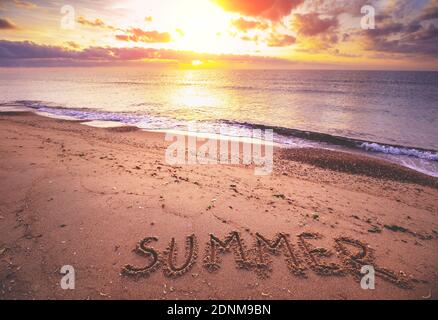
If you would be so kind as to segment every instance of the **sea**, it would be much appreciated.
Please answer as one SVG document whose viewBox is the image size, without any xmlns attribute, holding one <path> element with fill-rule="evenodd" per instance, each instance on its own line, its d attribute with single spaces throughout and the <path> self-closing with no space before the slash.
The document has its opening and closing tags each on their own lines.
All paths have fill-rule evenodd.
<svg viewBox="0 0 438 320">
<path fill-rule="evenodd" d="M 68 116 L 76 119 L 112 121 L 135 126 L 147 130 L 189 130 L 187 126 L 196 122 L 198 130 L 208 133 L 216 133 L 225 126 L 230 135 L 250 136 L 253 129 L 273 129 L 275 142 L 286 148 L 314 147 L 361 153 L 391 161 L 433 176 L 438 177 L 438 72 L 385 71 L 281 70 L 174 69 L 145 67 L 113 68 L 101 67 L 87 68 L 0 68 L 0 107 L 13 104 L 27 107 L 41 113 L 62 117 Z"/>
</svg>

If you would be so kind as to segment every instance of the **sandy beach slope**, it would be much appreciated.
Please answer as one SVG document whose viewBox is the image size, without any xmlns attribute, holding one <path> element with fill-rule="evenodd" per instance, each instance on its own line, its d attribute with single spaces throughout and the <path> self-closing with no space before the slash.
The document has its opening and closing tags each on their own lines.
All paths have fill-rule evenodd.
<svg viewBox="0 0 438 320">
<path fill-rule="evenodd" d="M 351 299 L 436 299 L 438 286 L 438 183 L 436 179 L 381 161 L 338 152 L 309 149 L 290 151 L 275 150 L 274 172 L 267 176 L 256 176 L 251 166 L 223 165 L 194 165 L 172 166 L 166 164 L 164 156 L 167 145 L 162 134 L 139 131 L 130 128 L 108 129 L 85 126 L 73 121 L 51 119 L 27 113 L 0 113 L 0 299 Z M 374 291 L 360 289 L 360 267 L 364 264 L 372 265 L 377 273 Z M 65 265 L 74 266 L 76 279 L 74 290 L 62 290 L 60 268 Z"/>
</svg>

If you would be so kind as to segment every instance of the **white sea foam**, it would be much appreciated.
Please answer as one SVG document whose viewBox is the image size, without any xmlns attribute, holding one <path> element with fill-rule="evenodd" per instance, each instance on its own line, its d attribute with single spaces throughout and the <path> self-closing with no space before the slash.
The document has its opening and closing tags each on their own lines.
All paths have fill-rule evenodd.
<svg viewBox="0 0 438 320">
<path fill-rule="evenodd" d="M 176 130 L 190 134 L 190 126 L 193 121 L 179 120 L 167 117 L 152 115 L 146 113 L 114 112 L 83 108 L 66 108 L 53 106 L 37 101 L 25 101 L 8 104 L 3 104 L 0 108 L 7 110 L 31 110 L 41 115 L 72 120 L 84 120 L 84 124 L 101 127 L 130 125 L 146 130 Z M 413 148 L 393 146 L 374 142 L 357 142 L 353 139 L 337 137 L 353 142 L 353 146 L 336 145 L 318 140 L 318 134 L 314 133 L 312 140 L 299 136 L 295 136 L 299 130 L 291 130 L 291 134 L 286 133 L 278 134 L 274 127 L 274 145 L 290 148 L 312 147 L 344 149 L 347 151 L 355 145 L 365 151 L 375 153 L 376 156 L 433 176 L 438 176 L 438 152 Z M 212 135 L 224 135 L 220 128 L 227 127 L 225 135 L 229 137 L 251 138 L 253 128 L 263 128 L 263 126 L 229 121 L 195 121 L 198 132 L 192 133 L 200 137 Z M 329 136 L 324 133 L 323 138 Z"/>
<path fill-rule="evenodd" d="M 387 154 L 407 156 L 411 156 L 422 159 L 433 161 L 438 161 L 438 153 L 436 152 L 419 150 L 414 148 L 410 148 L 390 146 L 376 143 L 372 142 L 365 142 L 360 144 L 360 147 L 366 150 L 366 151 L 379 152 Z"/>
</svg>

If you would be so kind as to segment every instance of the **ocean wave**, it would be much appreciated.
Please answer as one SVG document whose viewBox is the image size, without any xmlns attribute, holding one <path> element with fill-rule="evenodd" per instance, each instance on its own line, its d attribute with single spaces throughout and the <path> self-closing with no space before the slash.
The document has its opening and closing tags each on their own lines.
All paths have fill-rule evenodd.
<svg viewBox="0 0 438 320">
<path fill-rule="evenodd" d="M 274 133 L 274 142 L 286 146 L 314 146 L 327 147 L 333 145 L 351 149 L 358 149 L 369 152 L 380 153 L 398 156 L 406 156 L 431 161 L 438 161 L 438 151 L 414 147 L 388 144 L 372 141 L 368 141 L 325 133 L 252 123 L 222 119 L 214 122 L 208 121 L 198 121 L 196 127 L 197 130 L 207 133 L 218 133 L 223 126 L 226 126 L 228 135 L 233 136 L 251 137 L 252 133 L 252 129 L 272 129 Z M 41 101 L 14 101 L 14 102 L 41 112 L 45 112 L 61 116 L 67 116 L 82 120 L 92 120 L 115 121 L 125 124 L 137 126 L 142 129 L 182 129 L 182 130 L 194 122 L 153 115 L 143 113 L 121 112 L 110 112 L 96 109 L 78 108 L 68 108 L 61 106 L 54 106 L 49 103 Z"/>
<path fill-rule="evenodd" d="M 284 144 L 287 144 L 287 140 L 291 137 L 323 143 L 354 149 L 359 149 L 371 152 L 382 153 L 401 156 L 406 156 L 433 161 L 438 161 L 438 151 L 399 145 L 394 145 L 377 142 L 361 140 L 343 136 L 332 135 L 325 133 L 288 128 L 243 122 L 224 120 L 221 121 L 225 123 L 260 129 L 272 129 L 277 134 L 281 136 Z"/>
<path fill-rule="evenodd" d="M 96 120 L 107 121 L 115 121 L 124 124 L 133 125 L 143 129 L 166 129 L 184 125 L 176 120 L 163 117 L 135 113 L 121 112 L 110 112 L 97 109 L 83 108 L 69 108 L 62 106 L 55 106 L 45 102 L 39 101 L 15 101 L 13 102 L 35 110 L 39 112 L 43 112 L 59 116 L 68 116 L 79 120 L 90 121 Z"/>
<path fill-rule="evenodd" d="M 422 159 L 433 161 L 438 161 L 438 153 L 436 152 L 416 149 L 414 148 L 409 148 L 396 146 L 386 145 L 373 142 L 364 142 L 360 144 L 360 147 L 366 150 L 366 151 L 379 152 L 387 154 L 396 155 L 410 156 Z"/>
</svg>

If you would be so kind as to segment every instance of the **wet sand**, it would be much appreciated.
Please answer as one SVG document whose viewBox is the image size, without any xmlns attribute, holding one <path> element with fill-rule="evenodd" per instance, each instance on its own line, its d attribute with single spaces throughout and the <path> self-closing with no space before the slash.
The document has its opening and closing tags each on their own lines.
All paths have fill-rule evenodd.
<svg viewBox="0 0 438 320">
<path fill-rule="evenodd" d="M 0 116 L 0 299 L 435 299 L 437 294 L 438 238 L 438 201 L 437 179 L 382 161 L 339 152 L 315 149 L 275 150 L 273 174 L 266 176 L 256 176 L 252 166 L 234 165 L 168 165 L 164 157 L 167 144 L 162 133 L 143 132 L 130 127 L 112 128 L 94 128 L 75 121 L 58 120 L 12 110 Z M 377 273 L 374 290 L 363 290 L 360 285 L 360 267 L 365 264 L 373 265 Z M 75 267 L 75 290 L 62 290 L 60 269 L 64 264 Z"/>
</svg>

